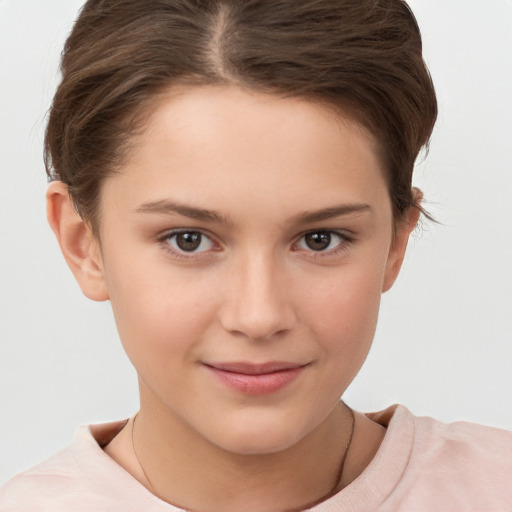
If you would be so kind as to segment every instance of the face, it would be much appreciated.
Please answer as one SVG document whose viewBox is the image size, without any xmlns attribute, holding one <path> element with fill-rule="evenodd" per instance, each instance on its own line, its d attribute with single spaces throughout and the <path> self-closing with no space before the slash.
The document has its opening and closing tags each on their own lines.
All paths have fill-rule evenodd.
<svg viewBox="0 0 512 512">
<path fill-rule="evenodd" d="M 392 244 L 393 225 L 391 203 L 373 137 L 355 122 L 335 116 L 319 106 L 301 99 L 283 99 L 229 88 L 203 87 L 162 98 L 119 173 L 107 179 L 102 187 L 100 226 L 101 254 L 99 264 L 124 347 L 140 376 L 141 409 L 193 430 L 210 443 L 236 453 L 267 453 L 285 449 L 305 437 L 326 419 L 363 363 L 374 335 L 381 293 L 391 285 L 398 271 L 409 230 L 398 231 L 397 242 Z"/>
</svg>

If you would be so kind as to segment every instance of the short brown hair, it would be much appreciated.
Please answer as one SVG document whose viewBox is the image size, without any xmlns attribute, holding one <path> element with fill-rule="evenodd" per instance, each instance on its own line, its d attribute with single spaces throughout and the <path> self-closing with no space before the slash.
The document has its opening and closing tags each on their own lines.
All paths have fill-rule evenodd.
<svg viewBox="0 0 512 512">
<path fill-rule="evenodd" d="M 411 183 L 414 164 L 420 149 L 428 143 L 437 115 L 437 103 L 431 78 L 423 60 L 421 36 L 414 16 L 405 2 L 396 0 L 88 0 L 82 9 L 64 48 L 61 67 L 62 77 L 50 111 L 45 140 L 45 162 L 48 175 L 67 184 L 78 212 L 96 227 L 100 186 L 104 178 L 118 168 L 134 130 L 140 127 L 142 118 L 138 115 L 159 91 L 177 85 L 231 84 L 272 94 L 310 99 L 338 109 L 365 125 L 380 143 L 395 217 L 399 217 L 411 206 L 417 206 Z"/>
</svg>

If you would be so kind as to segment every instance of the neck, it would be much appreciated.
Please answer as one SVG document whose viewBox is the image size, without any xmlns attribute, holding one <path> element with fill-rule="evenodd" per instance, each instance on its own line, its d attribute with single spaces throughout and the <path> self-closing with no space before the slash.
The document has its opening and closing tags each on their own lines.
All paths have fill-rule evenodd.
<svg viewBox="0 0 512 512">
<path fill-rule="evenodd" d="M 340 474 L 353 429 L 353 417 L 350 410 L 341 402 L 316 429 L 291 447 L 276 453 L 254 454 L 247 455 L 229 452 L 209 442 L 195 431 L 155 403 L 146 404 L 141 392 L 141 410 L 137 417 L 136 428 L 133 432 L 133 443 L 144 478 L 139 478 L 151 491 L 163 500 L 182 508 L 198 511 L 276 511 L 304 509 L 326 499 L 341 488 L 342 479 Z"/>
</svg>

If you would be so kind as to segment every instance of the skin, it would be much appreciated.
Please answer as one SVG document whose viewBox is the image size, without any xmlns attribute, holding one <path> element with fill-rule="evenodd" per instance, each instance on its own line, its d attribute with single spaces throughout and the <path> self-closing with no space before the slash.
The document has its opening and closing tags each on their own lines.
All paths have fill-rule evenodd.
<svg viewBox="0 0 512 512">
<path fill-rule="evenodd" d="M 373 457 L 383 437 L 383 428 L 357 413 L 354 434 L 341 481 L 337 483 L 339 466 L 350 434 L 350 413 L 338 400 L 362 366 L 374 336 L 381 294 L 390 288 L 398 274 L 418 212 L 411 210 L 401 222 L 394 222 L 388 190 L 375 139 L 355 121 L 337 116 L 320 106 L 301 99 L 284 99 L 229 87 L 202 87 L 177 91 L 159 98 L 145 128 L 134 142 L 120 172 L 106 179 L 101 189 L 99 241 L 75 212 L 62 182 L 51 183 L 48 190 L 48 217 L 67 261 L 84 293 L 93 300 L 110 300 L 124 347 L 138 373 L 141 404 L 134 435 L 137 453 L 151 484 L 147 480 L 133 452 L 131 420 L 105 451 L 143 484 L 167 501 L 192 510 L 280 511 L 305 507 L 344 487 L 361 473 Z M 221 382 L 209 366 L 227 362 L 268 363 L 278 361 L 300 366 L 297 377 L 277 391 L 263 394 L 244 393 Z M 175 229 L 203 233 L 199 249 L 188 253 L 179 247 Z M 313 251 L 304 234 L 320 233 L 329 244 Z"/>
</svg>

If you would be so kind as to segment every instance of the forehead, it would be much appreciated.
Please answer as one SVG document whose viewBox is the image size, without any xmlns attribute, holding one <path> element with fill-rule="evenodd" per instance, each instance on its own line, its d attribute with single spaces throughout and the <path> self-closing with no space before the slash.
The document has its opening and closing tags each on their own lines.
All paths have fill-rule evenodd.
<svg viewBox="0 0 512 512">
<path fill-rule="evenodd" d="M 114 193 L 128 195 L 133 203 L 165 199 L 168 195 L 217 209 L 221 205 L 229 206 L 235 197 L 244 196 L 246 208 L 277 203 L 297 209 L 299 202 L 302 209 L 322 208 L 328 203 L 376 201 L 388 196 L 375 138 L 357 122 L 339 115 L 319 104 L 299 98 L 285 98 L 245 91 L 234 87 L 198 87 L 169 91 L 155 101 L 143 130 L 136 138 L 121 170 L 105 183 L 106 193 L 111 187 L 118 190 Z"/>
</svg>

